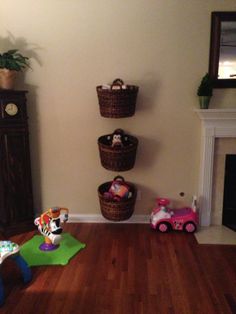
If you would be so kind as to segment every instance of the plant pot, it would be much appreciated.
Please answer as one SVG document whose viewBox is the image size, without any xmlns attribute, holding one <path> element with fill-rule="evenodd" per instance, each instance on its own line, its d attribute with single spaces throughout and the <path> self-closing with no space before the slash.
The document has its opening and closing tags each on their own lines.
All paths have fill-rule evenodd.
<svg viewBox="0 0 236 314">
<path fill-rule="evenodd" d="M 208 109 L 211 97 L 212 96 L 199 96 L 199 101 L 200 109 Z"/>
<path fill-rule="evenodd" d="M 17 71 L 5 69 L 0 69 L 0 88 L 3 89 L 9 90 L 14 89 L 15 80 L 17 73 Z"/>
</svg>

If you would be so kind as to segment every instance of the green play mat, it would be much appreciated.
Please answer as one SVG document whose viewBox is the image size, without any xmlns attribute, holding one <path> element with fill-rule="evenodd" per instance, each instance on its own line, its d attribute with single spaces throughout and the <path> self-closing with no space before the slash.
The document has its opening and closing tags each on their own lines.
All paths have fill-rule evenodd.
<svg viewBox="0 0 236 314">
<path fill-rule="evenodd" d="M 66 265 L 73 256 L 86 246 L 86 245 L 80 242 L 68 233 L 62 233 L 62 239 L 59 248 L 55 250 L 51 251 L 42 251 L 38 248 L 44 241 L 44 237 L 41 235 L 36 235 L 28 241 L 21 246 L 20 251 L 21 256 L 25 259 L 29 266 L 52 265 Z"/>
</svg>

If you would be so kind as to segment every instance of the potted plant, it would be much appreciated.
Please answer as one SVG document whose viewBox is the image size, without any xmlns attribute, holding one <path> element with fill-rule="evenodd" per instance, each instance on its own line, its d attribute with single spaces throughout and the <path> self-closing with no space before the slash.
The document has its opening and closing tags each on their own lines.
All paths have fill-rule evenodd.
<svg viewBox="0 0 236 314">
<path fill-rule="evenodd" d="M 208 109 L 210 100 L 212 96 L 213 92 L 213 87 L 212 80 L 207 72 L 203 77 L 197 91 L 197 95 L 199 96 L 199 100 L 200 108 L 203 109 Z"/>
<path fill-rule="evenodd" d="M 17 49 L 13 49 L 15 50 L 8 50 L 7 52 L 0 54 L 0 88 L 3 89 L 13 89 L 16 76 L 18 72 L 23 70 L 24 68 L 29 67 L 29 58 L 24 56 L 23 55 L 19 53 Z"/>
</svg>

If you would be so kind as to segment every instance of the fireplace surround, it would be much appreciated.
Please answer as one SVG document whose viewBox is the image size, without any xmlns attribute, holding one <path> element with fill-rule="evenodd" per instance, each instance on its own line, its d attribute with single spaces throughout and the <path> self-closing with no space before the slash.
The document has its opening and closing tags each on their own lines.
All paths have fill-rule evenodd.
<svg viewBox="0 0 236 314">
<path fill-rule="evenodd" d="M 201 121 L 201 157 L 200 168 L 199 187 L 198 198 L 199 196 L 200 219 L 200 226 L 207 226 L 211 225 L 212 192 L 213 174 L 214 153 L 214 149 L 215 143 L 216 138 L 236 138 L 236 109 L 198 109 L 194 111 L 198 114 Z"/>
</svg>

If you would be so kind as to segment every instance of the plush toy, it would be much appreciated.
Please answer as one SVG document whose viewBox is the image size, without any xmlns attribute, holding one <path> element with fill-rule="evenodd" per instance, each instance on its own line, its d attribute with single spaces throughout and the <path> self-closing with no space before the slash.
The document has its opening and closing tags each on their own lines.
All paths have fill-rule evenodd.
<svg viewBox="0 0 236 314">
<path fill-rule="evenodd" d="M 112 147 L 122 147 L 128 145 L 128 137 L 124 132 L 122 129 L 116 129 L 112 134 L 107 137 L 108 141 L 110 141 Z"/>
<path fill-rule="evenodd" d="M 41 246 L 40 244 L 40 249 L 44 251 L 53 250 L 57 248 L 61 240 L 62 227 L 61 223 L 65 223 L 68 219 L 68 211 L 70 211 L 66 208 L 55 207 L 51 207 L 43 213 L 40 217 L 36 218 L 34 222 L 36 226 L 37 226 L 39 231 L 45 238 L 45 244 L 44 242 Z M 60 218 L 61 211 L 65 211 L 66 212 L 62 218 Z"/>
</svg>

